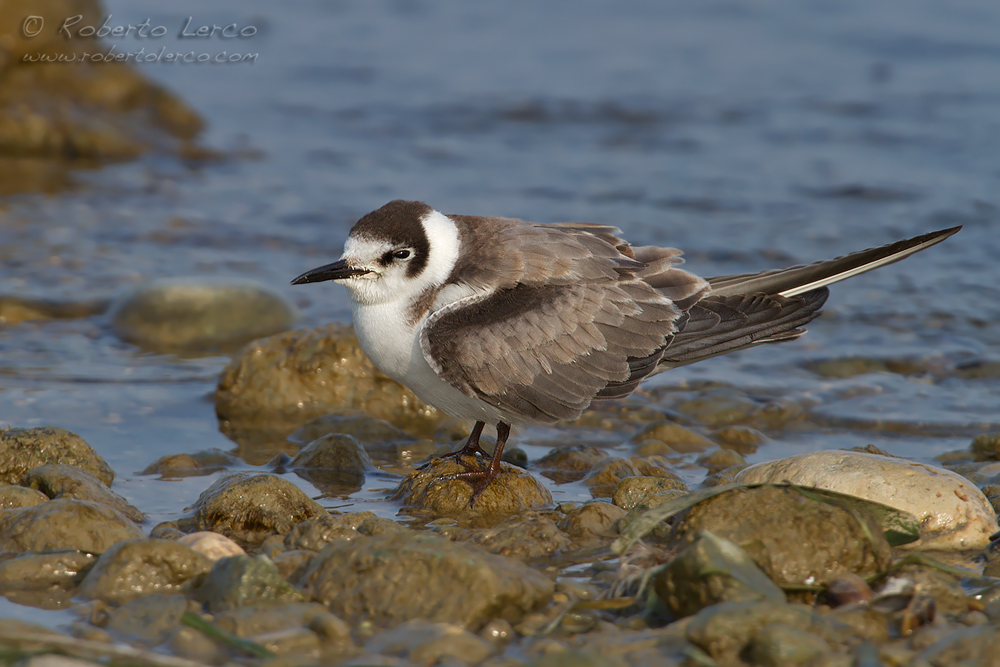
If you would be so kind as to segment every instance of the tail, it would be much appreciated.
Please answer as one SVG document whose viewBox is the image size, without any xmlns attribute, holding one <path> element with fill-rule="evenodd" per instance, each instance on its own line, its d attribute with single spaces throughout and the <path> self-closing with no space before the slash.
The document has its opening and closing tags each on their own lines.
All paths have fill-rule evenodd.
<svg viewBox="0 0 1000 667">
<path fill-rule="evenodd" d="M 666 349 L 657 370 L 665 370 L 762 344 L 794 340 L 806 332 L 801 327 L 816 317 L 829 294 L 826 286 L 903 259 L 944 240 L 961 230 L 958 226 L 814 264 L 756 273 L 709 278 L 710 293 L 693 304 L 687 312 L 687 322 Z"/>
</svg>

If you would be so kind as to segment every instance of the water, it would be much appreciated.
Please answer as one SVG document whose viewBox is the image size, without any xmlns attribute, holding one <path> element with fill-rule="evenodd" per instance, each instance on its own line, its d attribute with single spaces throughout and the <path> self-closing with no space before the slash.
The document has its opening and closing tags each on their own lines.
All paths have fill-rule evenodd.
<svg viewBox="0 0 1000 667">
<path fill-rule="evenodd" d="M 333 285 L 290 287 L 289 278 L 338 256 L 346 232 L 359 216 L 394 198 L 419 198 L 447 213 L 497 214 L 541 221 L 581 220 L 619 225 L 636 244 L 677 245 L 685 250 L 690 270 L 703 275 L 727 274 L 813 261 L 959 223 L 962 233 L 918 257 L 837 286 L 823 316 L 800 343 L 767 347 L 664 374 L 651 383 L 653 390 L 721 382 L 762 400 L 782 397 L 815 405 L 814 429 L 778 434 L 750 458 L 757 461 L 813 449 L 871 444 L 926 462 L 1000 423 L 1000 378 L 968 379 L 953 371 L 958 362 L 996 360 L 1000 349 L 1000 214 L 999 41 L 1000 5 L 984 0 L 945 6 L 935 2 L 667 3 L 391 1 L 222 2 L 111 0 L 106 7 L 115 22 L 166 25 L 171 33 L 153 44 L 180 51 L 258 53 L 254 64 L 142 64 L 142 72 L 178 93 L 208 119 L 205 144 L 231 153 L 231 159 L 191 168 L 163 156 L 76 174 L 74 188 L 54 195 L 23 194 L 0 201 L 0 294 L 82 301 L 111 298 L 132 286 L 167 275 L 251 278 L 282 292 L 303 310 L 302 327 L 350 318 L 345 293 Z M 104 316 L 0 326 L 0 425 L 58 425 L 80 433 L 119 474 L 114 487 L 156 521 L 177 517 L 215 477 L 163 481 L 136 474 L 160 455 L 234 446 L 218 430 L 210 395 L 227 357 L 189 359 L 146 353 L 115 339 Z M 808 362 L 853 356 L 922 360 L 941 372 L 910 375 L 879 373 L 832 380 L 808 370 Z M 240 40 L 178 38 L 189 15 L 195 24 L 255 26 L 257 35 Z M 391 517 L 397 508 L 377 500 L 375 479 L 352 501 Z M 531 441 L 550 436 L 552 429 L 518 433 L 533 459 L 546 451 Z M 122 51 L 150 45 L 130 38 L 119 42 Z M 560 500 L 583 493 L 561 488 Z"/>
</svg>

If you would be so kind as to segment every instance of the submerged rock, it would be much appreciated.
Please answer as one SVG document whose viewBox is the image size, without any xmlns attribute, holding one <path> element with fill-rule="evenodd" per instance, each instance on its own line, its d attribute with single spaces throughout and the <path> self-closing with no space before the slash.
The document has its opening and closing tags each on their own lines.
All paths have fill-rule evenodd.
<svg viewBox="0 0 1000 667">
<path fill-rule="evenodd" d="M 863 576 L 883 573 L 890 560 L 890 548 L 877 521 L 860 510 L 850 510 L 806 496 L 791 487 L 764 486 L 752 488 L 737 488 L 705 500 L 679 514 L 669 539 L 674 547 L 687 546 L 697 539 L 700 531 L 708 531 L 742 546 L 750 556 L 778 585 L 786 586 L 824 585 L 843 572 L 851 572 Z"/>
<path fill-rule="evenodd" d="M 326 496 L 346 497 L 359 490 L 363 486 L 366 474 L 376 470 L 367 452 L 353 436 L 342 434 L 328 434 L 310 443 L 298 452 L 294 458 L 284 466 L 310 482 Z"/>
<path fill-rule="evenodd" d="M 79 468 L 93 475 L 106 485 L 110 486 L 114 479 L 114 473 L 105 461 L 94 451 L 92 447 L 76 434 L 58 427 L 39 427 L 35 428 L 13 428 L 0 431 L 0 482 L 15 484 L 27 473 L 34 468 L 47 464 L 62 464 Z"/>
<path fill-rule="evenodd" d="M 662 457 L 653 456 L 648 458 L 640 457 L 621 458 L 617 457 L 608 457 L 596 463 L 584 479 L 582 483 L 590 488 L 592 496 L 596 498 L 611 498 L 622 479 L 633 477 L 657 477 L 671 479 L 683 485 L 679 477 L 671 470 L 669 465 Z"/>
<path fill-rule="evenodd" d="M 332 411 L 347 409 L 363 410 L 411 432 L 431 434 L 443 418 L 442 414 L 419 401 L 414 394 L 378 371 L 364 355 L 351 328 L 340 324 L 330 324 L 316 329 L 291 331 L 254 342 L 243 349 L 221 374 L 215 394 L 217 414 L 225 431 L 239 441 L 241 433 L 256 431 L 282 432 L 287 435 L 305 423 Z"/>
<path fill-rule="evenodd" d="M 108 506 L 88 501 L 69 499 L 50 500 L 38 506 L 0 511 L 0 553 L 40 552 L 61 549 L 75 549 L 87 552 L 101 553 L 120 541 L 142 537 L 142 530 L 120 512 Z"/>
<path fill-rule="evenodd" d="M 309 568 L 298 583 L 312 599 L 327 605 L 333 613 L 352 622 L 366 620 L 378 627 L 390 627 L 414 618 L 454 624 L 466 629 L 477 630 L 494 617 L 513 621 L 548 601 L 553 594 L 554 584 L 549 578 L 515 560 L 483 552 L 479 549 L 424 533 L 405 532 L 399 534 L 370 537 L 349 542 L 339 541 L 328 544 L 313 560 Z"/>
<path fill-rule="evenodd" d="M 215 348 L 233 349 L 254 339 L 284 331 L 294 324 L 297 314 L 294 308 L 277 293 L 251 283 L 230 281 L 196 280 L 189 278 L 171 278 L 156 281 L 136 289 L 117 300 L 110 309 L 112 328 L 121 339 L 145 349 L 163 352 L 191 352 Z"/>
<path fill-rule="evenodd" d="M 489 483 L 472 505 L 473 485 L 463 480 L 445 480 L 440 478 L 448 475 L 463 472 L 467 469 L 454 459 L 435 459 L 425 467 L 414 471 L 401 482 L 394 497 L 402 500 L 406 507 L 425 509 L 439 515 L 500 515 L 551 506 L 552 500 L 551 493 L 530 474 L 510 464 L 501 463 L 501 473 Z M 474 465 L 486 467 L 487 463 L 476 459 Z M 473 457 L 465 457 L 465 461 L 474 462 Z"/>
<path fill-rule="evenodd" d="M 210 475 L 241 463 L 240 459 L 228 453 L 218 449 L 211 449 L 190 453 L 184 453 L 164 456 L 158 459 L 144 469 L 140 474 L 145 475 L 160 475 L 161 479 L 174 479 Z"/>
<path fill-rule="evenodd" d="M 230 474 L 218 480 L 200 495 L 194 506 L 194 525 L 199 530 L 208 530 L 226 535 L 245 548 L 257 546 L 270 535 L 284 535 L 291 531 L 294 525 L 309 518 L 326 514 L 326 510 L 310 498 L 300 489 L 290 482 L 274 475 L 240 472 Z"/>
<path fill-rule="evenodd" d="M 989 502 L 980 490 L 960 475 L 925 464 L 898 458 L 858 452 L 836 450 L 808 453 L 752 466 L 740 472 L 735 479 L 742 483 L 787 482 L 803 486 L 826 489 L 878 502 L 913 514 L 920 524 L 921 539 L 906 546 L 910 550 L 961 550 L 985 547 L 998 528 L 996 516 Z"/>
<path fill-rule="evenodd" d="M 669 446 L 672 451 L 683 453 L 704 451 L 716 446 L 711 440 L 677 423 L 665 420 L 659 420 L 651 423 L 632 438 L 633 443 L 641 443 L 647 440 L 656 440 Z"/>
<path fill-rule="evenodd" d="M 608 457 L 608 452 L 603 449 L 588 445 L 573 445 L 571 446 L 554 448 L 546 455 L 537 461 L 536 468 L 546 477 L 559 484 L 581 480 L 601 461 Z"/>
<path fill-rule="evenodd" d="M 81 583 L 79 594 L 86 599 L 98 599 L 112 603 L 123 603 L 146 594 L 182 592 L 192 589 L 213 566 L 207 557 L 173 541 L 149 539 L 138 539 L 120 542 L 103 553 Z"/>
<path fill-rule="evenodd" d="M 614 491 L 612 497 L 614 504 L 625 510 L 630 510 L 641 503 L 652 507 L 646 500 L 652 496 L 665 492 L 677 492 L 684 493 L 688 491 L 686 484 L 679 479 L 672 477 L 637 476 L 624 478 L 619 482 Z M 678 493 L 670 493 L 667 497 L 676 497 Z"/>
<path fill-rule="evenodd" d="M 696 536 L 693 542 L 676 555 L 654 578 L 655 589 L 659 598 L 679 617 L 689 616 L 710 605 L 726 601 L 768 600 L 774 602 L 786 602 L 785 594 L 739 546 L 708 531 L 703 531 Z"/>
<path fill-rule="evenodd" d="M 53 499 L 64 498 L 72 498 L 91 501 L 112 507 L 134 521 L 141 522 L 144 518 L 143 513 L 129 503 L 121 496 L 113 492 L 95 476 L 79 468 L 60 464 L 48 464 L 34 469 L 25 475 L 19 483 L 23 486 L 37 490 Z"/>
</svg>

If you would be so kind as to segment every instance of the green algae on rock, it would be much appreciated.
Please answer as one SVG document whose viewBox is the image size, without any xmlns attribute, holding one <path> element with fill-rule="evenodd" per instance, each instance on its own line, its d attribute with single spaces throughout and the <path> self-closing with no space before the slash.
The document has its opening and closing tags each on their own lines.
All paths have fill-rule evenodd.
<svg viewBox="0 0 1000 667">
<path fill-rule="evenodd" d="M 390 627 L 412 619 L 451 623 L 470 630 L 477 630 L 494 617 L 514 621 L 550 600 L 555 586 L 549 578 L 516 560 L 487 553 L 475 547 L 449 541 L 433 535 L 408 531 L 402 533 L 369 537 L 348 542 L 340 541 L 330 543 L 316 556 L 298 583 L 311 599 L 326 604 L 334 614 L 354 624 L 364 619 L 377 627 Z"/>
<path fill-rule="evenodd" d="M 62 464 L 79 468 L 93 475 L 106 485 L 110 486 L 114 479 L 114 473 L 106 462 L 93 449 L 89 444 L 77 435 L 65 429 L 57 427 L 45 426 L 46 427 L 0 429 L 0 483 L 17 484 L 25 474 L 36 467 L 47 464 Z"/>
</svg>

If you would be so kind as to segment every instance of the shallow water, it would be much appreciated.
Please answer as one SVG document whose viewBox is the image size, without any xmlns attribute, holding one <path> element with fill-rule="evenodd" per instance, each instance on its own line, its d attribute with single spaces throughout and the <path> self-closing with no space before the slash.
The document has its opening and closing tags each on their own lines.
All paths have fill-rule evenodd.
<svg viewBox="0 0 1000 667">
<path fill-rule="evenodd" d="M 289 278 L 336 257 L 353 220 L 393 198 L 419 198 L 447 213 L 496 214 L 542 221 L 581 220 L 618 225 L 635 244 L 675 245 L 685 250 L 690 270 L 703 275 L 728 274 L 807 262 L 954 225 L 966 225 L 961 234 L 918 256 L 839 286 L 804 340 L 733 355 L 656 377 L 633 403 L 657 407 L 657 391 L 719 383 L 762 401 L 784 399 L 812 406 L 810 428 L 775 433 L 749 460 L 766 460 L 801 451 L 871 444 L 925 462 L 1000 424 L 1000 377 L 968 378 L 956 366 L 997 359 L 1000 354 L 1000 253 L 998 92 L 1000 4 L 981 0 L 946 7 L 934 2 L 746 3 L 631 3 L 628 8 L 593 2 L 473 4 L 454 1 L 219 3 L 113 0 L 106 3 L 115 21 L 169 26 L 171 33 L 154 45 L 180 50 L 258 52 L 255 64 L 141 66 L 203 113 L 210 125 L 204 142 L 233 156 L 195 169 L 162 157 L 77 174 L 75 188 L 55 195 L 18 195 L 0 202 L 0 295 L 82 301 L 112 298 L 132 286 L 165 276 L 239 277 L 279 290 L 302 309 L 302 327 L 350 318 L 345 293 L 333 285 L 290 287 Z M 179 517 L 215 477 L 163 481 L 137 474 L 161 455 L 234 446 L 218 430 L 210 395 L 227 356 L 189 359 L 143 352 L 114 338 L 105 315 L 0 326 L 0 426 L 58 425 L 82 434 L 118 473 L 115 489 L 157 521 Z M 809 370 L 811 361 L 855 357 L 917 360 L 931 371 L 907 375 L 884 372 L 830 379 Z M 241 41 L 178 39 L 188 15 L 198 24 L 254 25 L 258 35 Z M 325 506 L 358 505 L 392 517 L 399 508 L 379 499 L 386 480 L 370 480 L 351 500 L 323 499 Z M 529 429 L 514 436 L 535 460 L 559 429 Z M 585 431 L 572 439 L 614 444 L 632 435 Z M 555 488 L 557 500 L 589 498 L 581 486 Z M 691 465 L 681 472 L 695 484 L 706 472 Z M 289 475 L 313 496 L 317 489 Z M 149 45 L 123 41 L 126 51 Z"/>
</svg>

